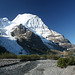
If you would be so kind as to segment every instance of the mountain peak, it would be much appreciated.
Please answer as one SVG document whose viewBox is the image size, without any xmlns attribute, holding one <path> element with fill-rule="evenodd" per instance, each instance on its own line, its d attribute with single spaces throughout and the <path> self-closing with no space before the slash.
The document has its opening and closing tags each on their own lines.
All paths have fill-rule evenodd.
<svg viewBox="0 0 75 75">
<path fill-rule="evenodd" d="M 14 27 L 19 25 L 22 24 L 23 25 L 31 31 L 35 33 L 35 34 L 39 34 L 38 35 L 43 37 L 46 38 L 51 35 L 55 36 L 60 35 L 62 35 L 54 31 L 49 29 L 43 22 L 41 19 L 42 18 L 40 18 L 36 15 L 31 14 L 27 13 L 23 13 L 25 14 L 20 14 L 11 22 L 10 26 L 7 27 L 7 30 L 9 27 L 9 31 L 13 29 Z"/>
<path fill-rule="evenodd" d="M 5 17 L 1 19 L 5 22 L 9 20 L 7 19 L 9 18 Z"/>
<path fill-rule="evenodd" d="M 11 22 L 21 24 L 22 22 L 23 26 L 27 21 L 28 20 L 36 16 L 37 15 L 31 15 L 33 14 L 24 13 L 26 14 L 21 14 L 17 15 L 17 17 Z"/>
<path fill-rule="evenodd" d="M 29 13 L 25 13 L 23 14 L 18 14 L 18 16 L 25 16 L 23 15 L 30 16 L 37 16 Z"/>
<path fill-rule="evenodd" d="M 5 18 L 0 18 L 0 28 L 3 28 L 11 24 L 10 23 L 10 22 L 7 17 L 3 17 Z"/>
</svg>

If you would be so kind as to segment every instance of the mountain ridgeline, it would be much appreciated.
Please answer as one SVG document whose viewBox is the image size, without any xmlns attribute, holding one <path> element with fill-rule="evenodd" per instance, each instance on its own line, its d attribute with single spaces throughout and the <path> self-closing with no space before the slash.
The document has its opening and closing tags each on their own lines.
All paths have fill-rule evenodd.
<svg viewBox="0 0 75 75">
<path fill-rule="evenodd" d="M 73 46 L 68 39 L 67 39 L 62 35 L 48 28 L 42 21 L 38 16 L 30 14 L 20 14 L 12 21 L 10 21 L 6 18 L 1 18 L 0 21 L 0 46 L 1 46 L 7 49 L 7 51 L 12 52 L 16 54 L 40 54 L 41 49 L 43 51 L 47 51 L 51 49 L 58 50 L 58 51 L 62 51 L 66 49 L 70 50 L 69 49 L 71 48 L 72 50 Z"/>
</svg>

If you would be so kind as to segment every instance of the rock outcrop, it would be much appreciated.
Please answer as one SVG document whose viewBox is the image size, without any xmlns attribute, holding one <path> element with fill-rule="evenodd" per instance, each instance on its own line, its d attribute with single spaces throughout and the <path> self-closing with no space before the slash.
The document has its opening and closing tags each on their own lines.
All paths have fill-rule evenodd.
<svg viewBox="0 0 75 75">
<path fill-rule="evenodd" d="M 40 37 L 32 32 L 28 29 L 26 28 L 21 24 L 15 28 L 11 33 L 11 35 L 17 39 L 18 44 L 22 46 L 24 49 L 30 53 L 34 53 L 39 50 L 45 50 L 45 51 L 49 49 L 42 41 Z"/>
</svg>

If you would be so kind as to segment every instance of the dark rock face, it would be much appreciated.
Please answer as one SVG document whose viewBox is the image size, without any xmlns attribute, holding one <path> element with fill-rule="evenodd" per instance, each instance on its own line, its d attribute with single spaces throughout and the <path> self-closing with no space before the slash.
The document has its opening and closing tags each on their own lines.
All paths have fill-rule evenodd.
<svg viewBox="0 0 75 75">
<path fill-rule="evenodd" d="M 43 43 L 40 37 L 32 32 L 28 29 L 26 28 L 21 24 L 18 26 L 17 26 L 11 34 L 13 36 L 18 39 L 17 40 L 17 41 L 19 45 L 20 45 L 26 50 L 31 53 L 35 52 L 35 50 L 48 50 L 48 47 L 44 44 Z M 33 50 L 34 50 L 34 51 L 33 52 Z"/>
<path fill-rule="evenodd" d="M 8 52 L 4 47 L 0 46 L 0 54 L 7 52 Z"/>
<path fill-rule="evenodd" d="M 69 50 L 73 50 L 75 53 L 75 45 L 71 45 L 73 46 L 68 49 Z"/>
<path fill-rule="evenodd" d="M 49 39 L 54 42 L 58 44 L 60 44 L 58 45 L 64 48 L 67 49 L 72 47 L 72 45 L 69 40 L 68 40 L 62 35 L 58 35 L 60 36 L 48 36 L 48 40 Z M 51 38 L 52 38 L 52 39 L 51 40 Z"/>
<path fill-rule="evenodd" d="M 54 42 L 59 43 L 70 43 L 70 41 L 63 37 L 64 38 L 58 39 L 55 38 L 54 40 L 53 38 Z"/>
<path fill-rule="evenodd" d="M 64 48 L 68 48 L 72 47 L 72 45 L 67 39 L 63 38 L 64 39 L 58 39 L 54 40 L 54 42 L 59 43 L 60 46 Z"/>
</svg>

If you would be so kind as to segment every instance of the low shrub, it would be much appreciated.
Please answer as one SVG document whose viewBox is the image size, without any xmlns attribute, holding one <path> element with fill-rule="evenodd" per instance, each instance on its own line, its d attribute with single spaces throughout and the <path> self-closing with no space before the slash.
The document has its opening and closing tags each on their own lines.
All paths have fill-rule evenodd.
<svg viewBox="0 0 75 75">
<path fill-rule="evenodd" d="M 56 55 L 50 54 L 52 55 L 48 55 L 47 58 L 50 59 L 57 60 L 61 57 Z"/>
<path fill-rule="evenodd" d="M 68 58 L 59 58 L 58 63 L 57 61 L 57 66 L 62 68 L 66 68 L 69 64 L 70 63 L 70 59 Z"/>
<path fill-rule="evenodd" d="M 40 58 L 40 56 L 38 55 L 33 55 L 35 54 L 31 55 L 28 56 L 30 56 L 30 60 L 39 60 Z"/>
<path fill-rule="evenodd" d="M 18 55 L 17 58 L 23 60 L 21 61 L 26 61 L 30 60 L 30 59 L 29 55 Z"/>
<path fill-rule="evenodd" d="M 45 55 L 41 55 L 40 58 L 41 59 L 47 59 L 47 55 L 43 54 Z"/>
<path fill-rule="evenodd" d="M 17 55 L 13 53 L 9 53 L 5 52 L 6 53 L 2 53 L 0 56 L 0 59 L 16 59 L 17 57 Z"/>
<path fill-rule="evenodd" d="M 31 61 L 29 60 L 33 61 L 31 60 L 36 60 L 40 59 L 40 56 L 38 55 L 18 55 L 18 57 L 17 55 L 18 59 L 20 59 L 24 61 L 29 61 L 27 60 Z"/>
<path fill-rule="evenodd" d="M 72 56 L 68 59 L 70 59 L 69 64 L 70 65 L 75 65 L 75 57 Z"/>
</svg>

